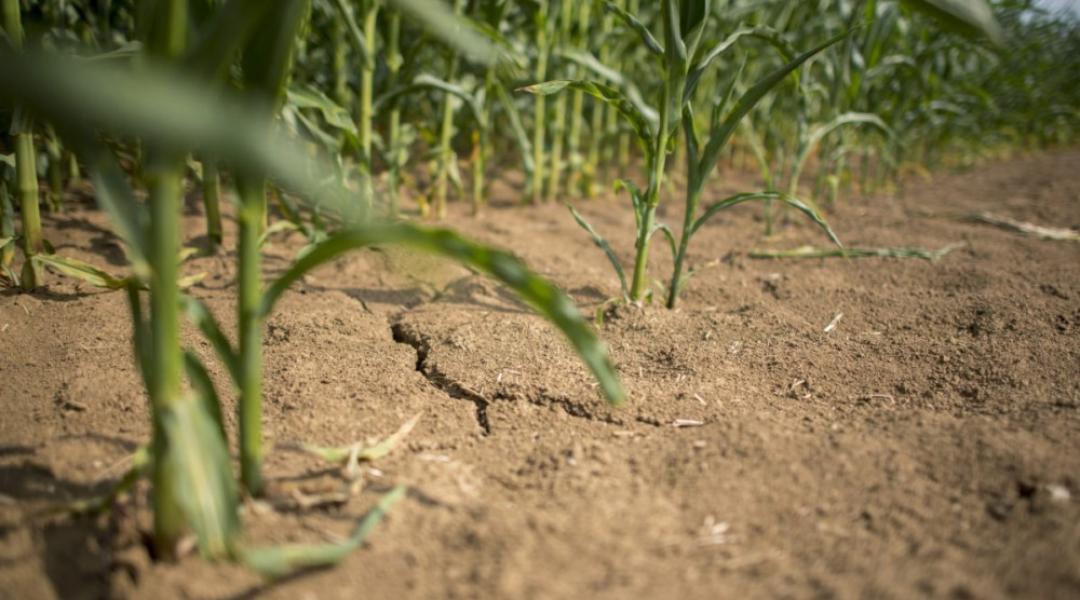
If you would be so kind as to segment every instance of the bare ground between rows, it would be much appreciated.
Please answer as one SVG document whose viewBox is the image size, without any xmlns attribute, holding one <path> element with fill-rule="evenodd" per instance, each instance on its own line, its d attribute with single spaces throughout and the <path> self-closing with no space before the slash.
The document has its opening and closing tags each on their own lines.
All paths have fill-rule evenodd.
<svg viewBox="0 0 1080 600">
<path fill-rule="evenodd" d="M 937 263 L 880 259 L 777 262 L 748 260 L 742 251 L 754 247 L 789 248 L 823 239 L 798 219 L 766 241 L 754 208 L 726 213 L 695 240 L 690 261 L 701 267 L 677 312 L 651 306 L 610 310 L 601 329 L 633 399 L 624 409 L 605 407 L 584 368 L 549 327 L 498 286 L 454 265 L 391 249 L 358 254 L 322 269 L 289 293 L 266 327 L 266 432 L 270 445 L 295 441 L 340 444 L 385 436 L 418 411 L 424 416 L 403 447 L 365 471 L 365 490 L 341 506 L 289 511 L 244 510 L 249 536 L 256 543 L 319 541 L 340 536 L 392 484 L 407 483 L 415 490 L 363 548 L 337 569 L 309 573 L 267 588 L 244 569 L 188 558 L 175 565 L 152 563 L 143 541 L 149 517 L 141 494 L 99 520 L 33 517 L 51 503 L 101 493 L 118 474 L 122 459 L 147 438 L 146 403 L 132 362 L 124 297 L 57 280 L 45 293 L 0 295 L 0 376 L 5 413 L 0 432 L 0 598 L 135 598 L 572 597 L 1076 597 L 1080 585 L 1080 247 L 1025 238 L 956 218 L 980 210 L 1046 225 L 1080 226 L 1080 151 L 1061 151 L 1011 160 L 927 182 L 911 181 L 897 198 L 846 199 L 829 219 L 848 245 L 965 245 Z M 451 224 L 482 240 L 510 249 L 562 286 L 591 314 L 619 289 L 604 258 L 559 205 L 492 210 L 477 219 L 455 216 Z M 121 269 L 122 253 L 99 212 L 81 208 L 48 219 L 49 237 L 61 252 Z M 340 487 L 336 474 L 304 456 L 274 450 L 267 461 L 275 495 L 310 498 Z M 227 329 L 233 326 L 232 254 L 195 259 L 186 269 L 209 274 L 192 292 L 207 301 Z M 579 206 L 625 260 L 632 258 L 632 218 L 623 199 L 605 199 Z M 279 237 L 269 247 L 268 273 L 284 269 L 299 240 Z M 652 274 L 664 274 L 671 261 L 659 243 L 653 251 Z M 209 361 L 212 352 L 191 330 L 185 340 Z M 194 210 L 185 224 L 196 243 L 202 220 Z M 509 204 L 515 192 L 500 183 L 495 204 Z M 736 176 L 715 193 L 754 184 Z M 213 369 L 221 390 L 229 389 L 220 368 Z"/>
</svg>

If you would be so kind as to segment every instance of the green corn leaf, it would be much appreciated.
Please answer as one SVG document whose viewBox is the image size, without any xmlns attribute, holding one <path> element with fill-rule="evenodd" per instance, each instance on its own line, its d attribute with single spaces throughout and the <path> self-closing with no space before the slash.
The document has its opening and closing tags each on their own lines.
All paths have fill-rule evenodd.
<svg viewBox="0 0 1080 600">
<path fill-rule="evenodd" d="M 317 120 L 309 116 L 295 106 L 291 106 L 287 103 L 283 110 L 283 117 L 287 120 L 294 119 L 302 125 L 304 131 L 316 142 L 321 145 L 323 150 L 328 154 L 336 154 L 340 152 L 347 142 L 358 146 L 358 138 L 356 134 L 345 131 L 340 137 L 325 130 Z"/>
<path fill-rule="evenodd" d="M 570 47 L 561 47 L 554 50 L 559 56 L 584 67 L 604 79 L 616 85 L 621 86 L 625 83 L 625 78 L 616 70 L 602 63 L 597 57 L 587 50 Z"/>
<path fill-rule="evenodd" d="M 618 111 L 630 124 L 641 141 L 646 144 L 650 143 L 656 123 L 637 105 L 619 90 L 605 84 L 587 80 L 552 80 L 522 87 L 517 90 L 539 95 L 552 95 L 567 89 L 579 90 L 604 102 Z"/>
<path fill-rule="evenodd" d="M 679 20 L 681 37 L 687 45 L 688 54 L 693 55 L 702 34 L 710 12 L 711 4 L 710 0 L 680 0 L 680 15 Z"/>
<path fill-rule="evenodd" d="M 261 309 L 262 316 L 268 315 L 279 297 L 291 284 L 316 267 L 354 249 L 385 244 L 398 244 L 452 259 L 501 281 L 561 330 L 598 380 L 605 396 L 612 404 L 620 404 L 626 397 L 603 346 L 572 303 L 557 287 L 528 270 L 518 259 L 507 253 L 474 243 L 448 230 L 429 229 L 401 223 L 356 226 L 331 235 L 324 241 L 314 246 L 285 273 L 272 283 L 264 294 Z"/>
<path fill-rule="evenodd" d="M 629 101 L 641 112 L 650 123 L 655 123 L 659 120 L 656 112 L 645 102 L 639 89 L 635 84 L 621 74 L 600 62 L 597 58 L 587 51 L 573 48 L 563 48 L 555 50 L 560 56 L 591 71 L 603 79 L 609 81 L 626 96 Z"/>
<path fill-rule="evenodd" d="M 932 16 L 944 27 L 972 36 L 983 35 L 998 46 L 1003 46 L 1005 41 L 1005 35 L 993 14 L 990 4 L 983 0 L 903 0 L 906 5 Z"/>
<path fill-rule="evenodd" d="M 150 335 L 149 327 L 143 316 L 141 301 L 139 294 L 140 289 L 137 283 L 133 280 L 128 282 L 126 290 L 133 331 L 132 337 L 134 354 L 138 368 L 146 389 L 154 389 L 154 372 L 151 366 L 151 358 L 149 353 Z"/>
<path fill-rule="evenodd" d="M 198 40 L 183 60 L 188 69 L 203 76 L 216 79 L 222 76 L 265 15 L 273 8 L 273 4 L 262 0 L 229 0 L 215 13 L 210 23 L 203 26 L 207 33 Z"/>
<path fill-rule="evenodd" d="M 332 183 L 337 181 L 335 165 L 312 154 L 282 128 L 274 128 L 245 101 L 163 69 L 128 71 L 105 65 L 85 65 L 64 57 L 8 54 L 0 48 L 0 96 L 35 106 L 35 112 L 55 124 L 90 166 L 101 202 L 120 229 L 121 236 L 137 251 L 145 247 L 145 210 L 130 208 L 136 205 L 119 167 L 92 142 L 95 129 L 103 129 L 115 135 L 137 137 L 150 146 L 181 148 L 231 166 L 234 172 L 269 173 L 284 187 L 313 202 L 323 211 L 349 216 L 356 211 L 357 197 Z M 141 278 L 140 264 L 146 261 L 134 254 L 131 260 Z"/>
<path fill-rule="evenodd" d="M 716 163 L 720 154 L 739 122 L 760 100 L 789 74 L 815 55 L 845 38 L 849 34 L 845 32 L 802 54 L 764 77 L 742 95 L 729 115 L 721 122 L 714 122 L 712 131 L 706 146 L 701 163 L 698 168 L 701 174 L 706 174 Z M 698 177 L 703 181 L 704 177 Z"/>
<path fill-rule="evenodd" d="M 732 100 L 744 72 L 747 62 L 744 58 L 728 84 L 726 90 L 721 96 L 718 102 L 713 105 L 710 122 L 715 123 L 720 122 Z M 694 189 L 698 189 L 708 175 L 708 168 L 714 163 L 710 163 L 699 170 L 700 142 L 695 131 L 693 134 L 695 147 L 693 155 L 694 159 L 688 168 L 696 185 Z M 695 125 L 692 119 L 688 122 L 684 122 L 684 129 L 686 124 Z M 687 131 L 694 131 L 693 126 Z M 686 104 L 690 107 L 689 98 Z"/>
<path fill-rule="evenodd" d="M 885 56 L 873 67 L 867 70 L 863 77 L 870 82 L 880 77 L 888 75 L 895 70 L 906 69 L 918 77 L 918 65 L 915 59 L 906 55 L 894 55 Z"/>
<path fill-rule="evenodd" d="M 239 532 L 238 497 L 235 482 L 230 466 L 230 457 L 218 423 L 206 409 L 206 403 L 193 397 L 187 397 L 161 410 L 160 419 L 168 450 L 164 466 L 176 479 L 176 499 L 196 537 L 202 555 L 212 558 L 234 555 L 236 537 Z"/>
<path fill-rule="evenodd" d="M 635 218 L 636 228 L 640 229 L 641 214 L 644 208 L 644 200 L 641 189 L 631 181 L 623 179 L 616 179 L 614 183 L 614 191 L 617 192 L 624 189 L 629 192 L 634 213 Z"/>
<path fill-rule="evenodd" d="M 668 76 L 668 84 L 683 71 L 679 67 L 684 66 L 688 60 L 686 43 L 683 39 L 680 18 L 680 5 L 687 0 L 662 0 L 662 8 L 665 37 L 665 58 L 667 62 L 669 71 Z"/>
<path fill-rule="evenodd" d="M 594 244 L 604 252 L 615 271 L 618 277 L 623 298 L 629 298 L 629 290 L 624 271 L 618 258 L 606 240 L 596 232 L 594 228 L 578 213 L 573 206 L 566 204 L 576 223 L 589 234 Z"/>
<path fill-rule="evenodd" d="M 128 278 L 118 278 L 88 263 L 77 259 L 51 254 L 37 254 L 31 259 L 39 264 L 47 266 L 65 275 L 79 279 L 97 287 L 114 290 L 126 287 L 128 283 Z"/>
<path fill-rule="evenodd" d="M 685 137 L 685 146 L 687 153 L 688 174 L 691 179 L 697 177 L 697 166 L 699 162 L 700 150 L 700 139 L 692 107 L 689 103 L 685 104 L 682 116 L 683 120 L 683 126 Z"/>
<path fill-rule="evenodd" d="M 95 141 L 81 137 L 71 140 L 88 167 L 94 187 L 96 201 L 109 217 L 119 236 L 124 242 L 128 260 L 137 278 L 146 281 L 150 275 L 146 234 L 149 217 L 145 205 L 138 203 L 124 173 L 113 157 Z"/>
<path fill-rule="evenodd" d="M 204 365 L 192 351 L 185 349 L 184 354 L 184 367 L 196 398 L 201 402 L 203 411 L 210 416 L 216 425 L 223 440 L 227 440 L 227 435 L 222 414 L 220 401 L 212 380 Z"/>
<path fill-rule="evenodd" d="M 763 26 L 743 27 L 735 31 L 704 54 L 690 69 L 684 94 L 684 103 L 690 99 L 696 90 L 701 78 L 713 61 L 744 37 L 752 37 L 766 41 L 777 50 L 784 61 L 790 61 L 797 54 L 793 47 L 786 41 L 781 33 L 771 28 Z"/>
<path fill-rule="evenodd" d="M 245 94 L 260 100 L 260 104 L 274 113 L 284 99 L 288 80 L 292 65 L 296 39 L 310 11 L 310 0 L 279 0 L 274 11 L 261 21 L 242 53 L 242 66 Z"/>
<path fill-rule="evenodd" d="M 199 300 L 186 295 L 181 295 L 181 306 L 188 320 L 198 328 L 213 348 L 221 361 L 225 366 L 235 384 L 239 387 L 241 383 L 241 364 L 239 355 L 223 332 L 210 310 Z"/>
<path fill-rule="evenodd" d="M 242 549 L 240 556 L 243 562 L 265 577 L 273 579 L 282 577 L 303 569 L 331 566 L 338 563 L 355 550 L 359 548 L 393 505 L 402 499 L 406 493 L 406 487 L 399 486 L 383 496 L 375 507 L 364 516 L 349 538 L 340 544 L 287 545 L 275 547 Z"/>
<path fill-rule="evenodd" d="M 735 89 L 738 85 L 743 73 L 746 69 L 746 59 L 743 58 L 738 70 L 736 70 L 728 83 L 728 90 L 713 107 L 712 122 L 717 123 L 727 110 L 735 93 Z"/>
<path fill-rule="evenodd" d="M 879 116 L 871 113 L 847 112 L 836 117 L 830 122 L 815 128 L 809 133 L 807 147 L 810 151 L 828 134 L 844 126 L 848 125 L 865 124 L 874 126 L 887 136 L 891 137 L 895 134 L 884 122 Z"/>
<path fill-rule="evenodd" d="M 414 78 L 411 84 L 389 91 L 379 97 L 373 105 L 376 111 L 385 106 L 396 101 L 402 97 L 419 91 L 434 90 L 440 91 L 457 97 L 464 101 L 474 119 L 479 125 L 484 126 L 483 111 L 476 97 L 461 86 L 433 76 L 428 74 L 421 74 Z"/>
<path fill-rule="evenodd" d="M 289 87 L 287 93 L 287 102 L 299 108 L 305 108 L 317 110 L 328 124 L 334 128 L 357 135 L 356 125 L 348 110 L 340 106 L 319 90 L 307 84 L 294 82 Z"/>
<path fill-rule="evenodd" d="M 464 54 L 471 61 L 487 65 L 493 64 L 498 58 L 499 53 L 495 46 L 472 28 L 468 23 L 439 0 L 389 0 L 389 2 L 404 13 L 411 16 L 433 35 Z"/>
<path fill-rule="evenodd" d="M 513 100 L 507 88 L 502 85 L 496 85 L 495 88 L 497 100 L 503 109 L 511 126 L 511 130 L 523 163 L 523 169 L 526 175 L 528 181 L 534 169 L 534 165 L 531 140 L 522 123 L 519 110 L 514 105 Z"/>
<path fill-rule="evenodd" d="M 644 24 L 639 21 L 636 17 L 609 0 L 604 1 L 605 10 L 615 15 L 638 34 L 648 50 L 658 56 L 664 55 L 664 49 Z"/>
<path fill-rule="evenodd" d="M 842 244 L 826 221 L 817 211 L 797 198 L 775 192 L 753 192 L 738 194 L 730 197 L 709 206 L 699 218 L 695 220 L 689 231 L 688 235 L 692 235 L 712 217 L 719 212 L 748 201 L 757 201 L 776 200 L 784 203 L 802 212 L 818 225 L 836 245 L 842 247 Z"/>
<path fill-rule="evenodd" d="M 458 17 L 487 39 L 498 52 L 498 56 L 505 67 L 506 63 L 517 69 L 525 69 L 528 65 L 528 59 L 512 41 L 508 39 L 493 25 L 464 16 Z"/>
<path fill-rule="evenodd" d="M 814 149 L 821 140 L 830 133 L 844 126 L 862 124 L 872 125 L 883 132 L 889 138 L 893 137 L 893 131 L 876 115 L 869 113 L 848 112 L 838 116 L 831 121 L 812 129 L 804 142 L 796 159 L 794 169 L 791 176 L 792 183 L 798 182 L 805 164 Z"/>
<path fill-rule="evenodd" d="M 663 234 L 674 259 L 677 255 L 677 244 L 674 232 L 672 231 L 670 227 L 662 223 L 655 223 L 649 234 L 650 239 L 658 230 Z"/>
</svg>

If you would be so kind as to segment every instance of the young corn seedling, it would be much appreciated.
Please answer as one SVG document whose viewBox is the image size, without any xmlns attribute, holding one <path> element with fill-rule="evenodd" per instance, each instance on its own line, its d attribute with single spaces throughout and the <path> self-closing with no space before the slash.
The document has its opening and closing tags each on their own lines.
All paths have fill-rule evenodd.
<svg viewBox="0 0 1080 600">
<path fill-rule="evenodd" d="M 709 207 L 699 216 L 698 207 L 705 184 L 737 124 L 759 100 L 808 59 L 844 37 L 838 36 L 792 59 L 780 68 L 768 74 L 738 99 L 730 113 L 726 111 L 732 88 L 712 110 L 712 130 L 705 146 L 701 148 L 694 122 L 694 94 L 703 76 L 715 59 L 742 37 L 755 36 L 780 45 L 778 35 L 765 28 L 742 28 L 708 50 L 701 43 L 711 11 L 708 0 L 667 0 L 661 5 L 664 44 L 636 17 L 610 1 L 604 5 L 637 34 L 658 63 L 660 87 L 652 107 L 636 102 L 624 92 L 607 85 L 587 80 L 555 80 L 526 86 L 525 90 L 538 95 L 553 94 L 567 89 L 583 91 L 607 103 L 629 122 L 644 152 L 648 169 L 648 182 L 644 190 L 626 180 L 619 183 L 630 192 L 637 227 L 633 273 L 629 285 L 622 276 L 623 270 L 612 252 L 606 252 L 619 276 L 624 296 L 632 302 L 642 302 L 648 289 L 647 269 L 650 242 L 654 233 L 663 232 L 676 259 L 669 289 L 668 306 L 673 307 L 682 284 L 684 260 L 690 239 L 708 219 L 721 210 L 746 201 L 778 198 L 802 208 L 831 234 L 821 217 L 797 200 L 773 193 L 740 194 Z M 683 124 L 687 147 L 687 172 L 686 215 L 680 242 L 676 244 L 674 233 L 665 225 L 656 221 L 656 212 L 661 200 L 667 156 L 676 141 L 680 119 Z M 609 245 L 575 212 L 574 217 L 604 249 Z"/>
</svg>

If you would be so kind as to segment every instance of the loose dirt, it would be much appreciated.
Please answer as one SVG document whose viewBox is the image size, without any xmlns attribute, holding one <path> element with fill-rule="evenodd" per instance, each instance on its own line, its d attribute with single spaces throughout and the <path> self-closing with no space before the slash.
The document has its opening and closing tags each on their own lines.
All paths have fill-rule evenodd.
<svg viewBox="0 0 1080 600">
<path fill-rule="evenodd" d="M 301 441 L 327 445 L 384 438 L 418 412 L 423 416 L 402 447 L 363 470 L 363 491 L 332 506 L 274 510 L 250 501 L 242 514 L 252 544 L 322 541 L 345 535 L 382 492 L 401 482 L 413 489 L 363 547 L 340 566 L 266 585 L 244 568 L 186 557 L 177 564 L 154 563 L 148 551 L 145 486 L 101 518 L 41 517 L 50 505 L 104 493 L 123 471 L 125 458 L 149 438 L 146 400 L 133 362 L 125 297 L 53 276 L 46 292 L 0 294 L 0 598 L 621 598 L 815 597 L 1080 598 L 1080 244 L 1039 240 L 962 219 L 979 210 L 1048 226 L 1080 228 L 1080 150 L 1026 156 L 927 181 L 910 180 L 897 197 L 845 198 L 828 218 L 848 245 L 962 246 L 937 262 L 894 259 L 752 260 L 745 250 L 825 244 L 822 235 L 797 218 L 768 240 L 754 206 L 723 213 L 694 240 L 690 262 L 699 267 L 678 310 L 603 305 L 619 288 L 607 261 L 561 206 L 513 207 L 510 184 L 497 184 L 495 205 L 478 219 L 455 214 L 449 224 L 472 236 L 511 250 L 570 292 L 586 314 L 605 313 L 601 332 L 632 396 L 625 408 L 607 408 L 583 367 L 555 331 L 498 285 L 455 265 L 389 248 L 352 255 L 313 274 L 286 296 L 266 327 L 265 431 L 269 447 Z M 124 254 L 100 213 L 74 198 L 71 212 L 47 217 L 47 235 L 59 251 L 122 272 Z M 341 488 L 338 472 L 307 456 L 274 449 L 266 462 L 276 497 L 309 498 Z M 208 276 L 190 291 L 207 302 L 227 330 L 235 326 L 232 253 L 192 259 L 183 268 Z M 581 211 L 629 263 L 633 219 L 624 197 L 579 203 Z M 278 234 L 268 248 L 267 273 L 281 273 L 300 244 L 299 236 Z M 201 245 L 197 198 L 190 198 L 189 241 Z M 650 273 L 666 275 L 671 259 L 657 242 Z M 212 350 L 189 327 L 185 342 L 212 364 Z M 715 193 L 757 186 L 733 175 Z M 232 395 L 223 371 L 212 368 L 223 397 Z"/>
</svg>

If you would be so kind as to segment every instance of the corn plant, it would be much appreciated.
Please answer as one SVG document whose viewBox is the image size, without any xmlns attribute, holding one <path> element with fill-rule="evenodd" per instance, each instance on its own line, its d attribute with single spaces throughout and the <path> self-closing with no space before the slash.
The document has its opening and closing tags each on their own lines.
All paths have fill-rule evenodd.
<svg viewBox="0 0 1080 600">
<path fill-rule="evenodd" d="M 430 230 L 407 224 L 355 220 L 355 196 L 326 175 L 337 170 L 332 162 L 317 158 L 273 126 L 271 119 L 282 96 L 292 48 L 306 10 L 306 1 L 298 0 L 281 11 L 268 11 L 260 2 L 229 0 L 193 47 L 188 48 L 188 10 L 183 0 L 159 0 L 142 15 L 148 56 L 135 71 L 104 66 L 88 67 L 72 60 L 6 54 L 0 78 L 0 97 L 29 106 L 55 126 L 81 155 L 93 179 L 97 198 L 126 244 L 134 275 L 120 284 L 127 290 L 134 328 L 135 355 L 150 397 L 153 437 L 148 460 L 138 462 L 153 478 L 155 544 L 163 557 L 174 553 L 181 535 L 191 528 L 205 556 L 237 558 L 272 577 L 303 567 L 335 563 L 358 545 L 402 490 L 389 494 L 343 544 L 254 549 L 239 542 L 238 487 L 232 475 L 217 393 L 201 361 L 179 344 L 179 317 L 182 304 L 216 349 L 240 395 L 241 480 L 251 492 L 259 491 L 261 450 L 258 429 L 245 422 L 257 415 L 262 383 L 258 328 L 288 287 L 310 270 L 350 250 L 375 245 L 398 243 L 458 260 L 505 283 L 565 333 L 600 382 L 602 391 L 614 403 L 625 397 L 602 347 L 565 295 L 527 269 L 511 255 L 476 244 L 446 230 Z M 179 223 L 184 157 L 192 152 L 228 167 L 238 181 L 241 237 L 257 230 L 264 208 L 263 184 L 269 173 L 283 189 L 337 217 L 343 227 L 308 248 L 290 269 L 264 287 L 256 244 L 241 238 L 238 308 L 240 317 L 239 347 L 233 348 L 205 307 L 182 294 L 178 283 Z M 140 203 L 114 156 L 98 139 L 98 133 L 139 140 L 146 157 L 140 170 L 151 195 L 148 203 Z M 246 84 L 242 98 L 233 98 L 214 84 L 214 76 L 242 50 Z M 140 291 L 149 290 L 149 314 L 145 314 Z M 416 11 L 417 2 L 402 2 Z"/>
<path fill-rule="evenodd" d="M 709 1 L 669 1 L 662 6 L 663 45 L 637 17 L 609 2 L 604 5 L 638 34 L 641 41 L 659 61 L 660 83 L 659 97 L 651 108 L 634 102 L 619 90 L 590 80 L 556 80 L 527 86 L 524 90 L 541 95 L 552 94 L 569 88 L 583 91 L 608 103 L 629 121 L 645 154 L 649 180 L 644 190 L 629 182 L 621 182 L 631 195 L 637 229 L 636 253 L 632 278 L 628 286 L 614 253 L 608 253 L 619 275 L 623 293 L 631 301 L 642 302 L 647 290 L 647 266 L 650 240 L 655 233 L 662 231 L 669 241 L 676 260 L 668 302 L 672 306 L 681 286 L 682 264 L 690 238 L 711 217 L 723 208 L 749 200 L 779 197 L 775 194 L 739 195 L 710 207 L 699 217 L 696 213 L 707 178 L 739 121 L 762 97 L 805 61 L 842 37 L 837 37 L 795 58 L 757 83 L 740 98 L 730 114 L 724 115 L 729 92 L 713 111 L 713 129 L 705 149 L 700 151 L 693 116 L 693 101 L 696 88 L 712 62 L 742 36 L 755 35 L 775 42 L 776 36 L 761 28 L 741 29 L 709 50 L 700 47 L 711 9 Z M 676 140 L 680 119 L 686 128 L 688 186 L 686 198 L 686 216 L 681 241 L 676 248 L 675 236 L 666 225 L 656 222 L 656 211 L 660 202 L 667 155 Z M 783 197 L 787 201 L 807 210 L 819 224 L 825 225 L 819 216 L 797 200 Z M 590 227 L 586 227 L 601 247 L 608 246 Z M 579 214 L 574 217 L 585 226 Z"/>
</svg>

